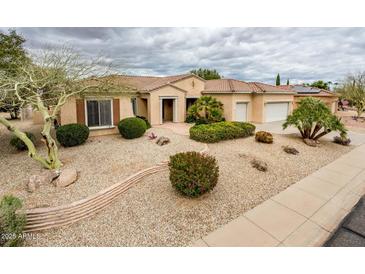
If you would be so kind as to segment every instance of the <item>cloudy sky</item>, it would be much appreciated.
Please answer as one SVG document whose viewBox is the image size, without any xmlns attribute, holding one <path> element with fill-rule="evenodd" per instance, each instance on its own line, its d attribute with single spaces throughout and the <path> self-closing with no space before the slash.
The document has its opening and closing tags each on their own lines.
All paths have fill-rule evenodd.
<svg viewBox="0 0 365 274">
<path fill-rule="evenodd" d="M 87 58 L 87 56 L 102 56 L 106 63 L 111 62 L 114 68 L 121 73 L 137 75 L 168 75 L 185 73 L 192 69 L 201 67 L 217 69 L 225 78 L 233 78 L 249 81 L 260 81 L 274 84 L 276 74 L 280 73 L 283 83 L 288 77 L 292 83 L 299 82 L 308 82 L 320 79 L 334 82 L 341 81 L 346 74 L 365 70 L 365 28 L 18 28 L 17 30 L 27 39 L 26 46 L 29 51 L 35 51 L 45 46 L 55 46 L 65 44 L 71 45 Z M 6 31 L 7 27 L 0 30 Z"/>
</svg>

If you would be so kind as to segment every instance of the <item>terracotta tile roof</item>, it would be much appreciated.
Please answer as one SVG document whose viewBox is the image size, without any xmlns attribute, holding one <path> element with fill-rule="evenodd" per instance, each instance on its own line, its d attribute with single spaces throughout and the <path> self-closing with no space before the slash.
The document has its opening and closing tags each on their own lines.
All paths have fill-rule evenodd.
<svg viewBox="0 0 365 274">
<path fill-rule="evenodd" d="M 215 93 L 246 92 L 250 93 L 253 92 L 257 93 L 272 92 L 288 92 L 288 90 L 283 89 L 279 87 L 257 82 L 246 82 L 238 80 L 230 79 L 219 79 L 215 80 L 210 80 L 206 81 L 205 89 L 204 89 L 203 93 Z"/>
<path fill-rule="evenodd" d="M 117 84 L 128 86 L 135 89 L 137 91 L 152 91 L 156 89 L 173 83 L 188 77 L 192 77 L 192 74 L 181 74 L 183 75 L 178 75 L 162 77 L 154 76 L 140 76 L 120 75 L 116 75 L 108 76 L 107 78 Z"/>
</svg>

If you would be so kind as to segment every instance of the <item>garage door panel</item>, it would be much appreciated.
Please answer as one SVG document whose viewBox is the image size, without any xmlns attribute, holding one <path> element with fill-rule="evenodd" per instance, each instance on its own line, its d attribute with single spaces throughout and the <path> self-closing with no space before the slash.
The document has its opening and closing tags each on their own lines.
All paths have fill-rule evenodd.
<svg viewBox="0 0 365 274">
<path fill-rule="evenodd" d="M 247 120 L 247 103 L 239 102 L 236 103 L 235 117 L 235 121 L 242 122 L 246 122 Z"/>
<path fill-rule="evenodd" d="M 265 121 L 268 122 L 281 121 L 286 119 L 288 115 L 289 105 L 289 103 L 287 102 L 279 102 L 277 103 L 266 103 L 265 108 Z"/>
</svg>

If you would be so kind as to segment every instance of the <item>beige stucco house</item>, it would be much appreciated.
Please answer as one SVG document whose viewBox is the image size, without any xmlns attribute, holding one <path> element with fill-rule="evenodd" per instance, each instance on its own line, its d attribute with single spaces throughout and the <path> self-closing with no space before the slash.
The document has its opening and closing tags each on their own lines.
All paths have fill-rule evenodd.
<svg viewBox="0 0 365 274">
<path fill-rule="evenodd" d="M 193 74 L 180 75 L 164 77 L 136 76 L 125 76 L 121 75 L 109 76 L 108 81 L 121 88 L 111 93 L 91 93 L 72 98 L 62 107 L 59 120 L 60 124 L 77 123 L 86 124 L 91 130 L 91 136 L 117 133 L 116 126 L 121 119 L 134 116 L 145 116 L 153 126 L 168 122 L 184 122 L 186 117 L 188 107 L 192 105 L 196 99 L 203 95 L 210 95 L 221 101 L 224 106 L 224 115 L 227 121 L 246 121 L 260 123 L 284 120 L 292 111 L 296 103 L 296 92 L 289 89 L 256 82 L 247 82 L 231 79 L 205 80 Z"/>
</svg>

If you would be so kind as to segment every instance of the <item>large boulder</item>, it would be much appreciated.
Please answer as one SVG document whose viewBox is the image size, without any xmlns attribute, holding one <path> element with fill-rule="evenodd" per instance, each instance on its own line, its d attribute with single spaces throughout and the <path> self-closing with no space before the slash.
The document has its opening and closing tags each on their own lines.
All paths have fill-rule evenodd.
<svg viewBox="0 0 365 274">
<path fill-rule="evenodd" d="M 57 171 L 52 170 L 49 170 L 45 171 L 40 174 L 36 175 L 32 175 L 29 179 L 26 187 L 27 191 L 31 193 L 36 191 L 40 186 L 45 184 L 49 184 L 60 175 L 59 174 Z"/>
<path fill-rule="evenodd" d="M 55 181 L 55 185 L 58 187 L 66 187 L 72 184 L 76 181 L 78 177 L 77 170 L 74 168 L 67 168 L 62 170 L 61 169 L 61 173 L 57 180 Z"/>
<path fill-rule="evenodd" d="M 161 146 L 165 145 L 169 143 L 170 143 L 170 139 L 166 137 L 163 136 L 157 139 L 159 140 L 156 141 L 156 145 L 157 144 Z"/>
</svg>

